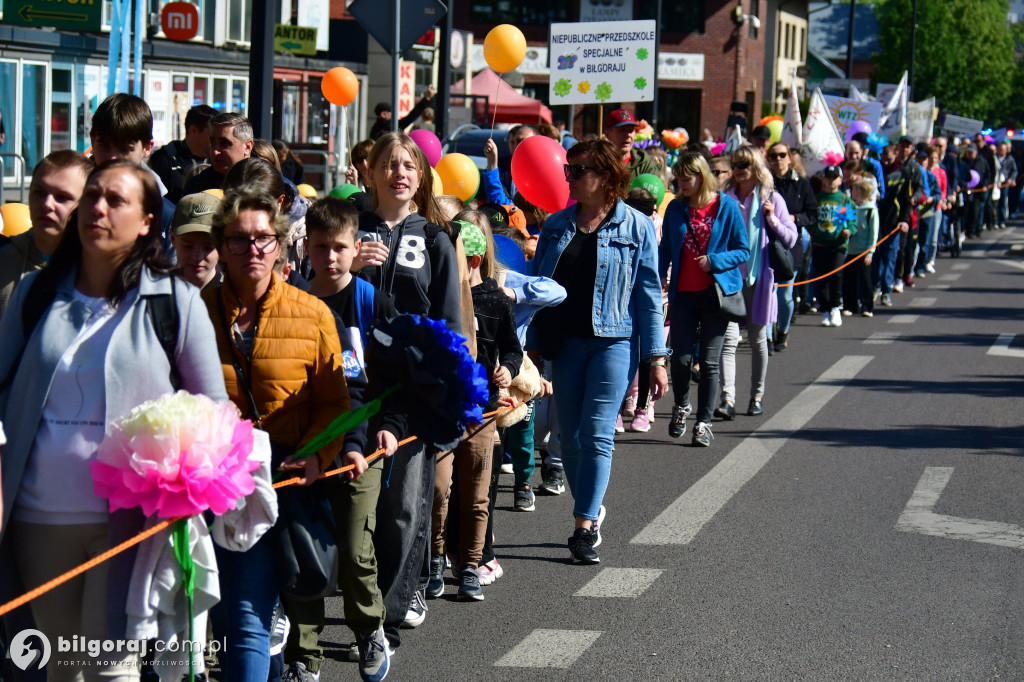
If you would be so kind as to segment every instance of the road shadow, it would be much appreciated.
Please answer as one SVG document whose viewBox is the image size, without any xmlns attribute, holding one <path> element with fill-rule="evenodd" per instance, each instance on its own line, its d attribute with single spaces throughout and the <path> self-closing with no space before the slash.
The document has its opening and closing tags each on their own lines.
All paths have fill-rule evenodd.
<svg viewBox="0 0 1024 682">
<path fill-rule="evenodd" d="M 996 375 L 986 375 L 960 379 L 953 381 L 931 381 L 904 379 L 853 379 L 846 385 L 855 388 L 892 393 L 900 393 L 908 396 L 938 394 L 969 395 L 979 397 L 1004 398 L 1024 397 L 1024 377 L 1011 377 Z"/>
<path fill-rule="evenodd" d="M 824 447 L 853 448 L 882 448 L 893 450 L 957 449 L 970 454 L 1024 456 L 1024 427 L 995 427 L 968 425 L 909 425 L 880 429 L 868 428 L 860 429 L 804 428 L 795 433 L 777 435 L 787 437 L 792 440 L 816 443 Z M 762 435 L 769 436 L 774 435 L 769 432 Z"/>
</svg>

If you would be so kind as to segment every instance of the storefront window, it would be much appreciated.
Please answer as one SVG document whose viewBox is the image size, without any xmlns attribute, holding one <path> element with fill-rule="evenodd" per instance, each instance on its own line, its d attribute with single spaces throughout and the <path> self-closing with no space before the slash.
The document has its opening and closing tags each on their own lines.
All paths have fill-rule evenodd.
<svg viewBox="0 0 1024 682">
<path fill-rule="evenodd" d="M 546 27 L 553 22 L 569 21 L 569 8 L 571 3 L 546 0 L 472 0 L 470 19 L 471 23 L 493 25 L 508 23 L 519 26 L 541 26 Z"/>
<path fill-rule="evenodd" d="M 235 77 L 232 81 L 232 106 L 231 111 L 242 115 L 247 115 L 247 81 Z"/>
<path fill-rule="evenodd" d="M 307 129 L 306 142 L 310 144 L 326 144 L 328 140 L 330 121 L 330 105 L 322 95 L 320 78 L 311 78 L 307 85 L 308 102 L 307 107 Z"/>
<path fill-rule="evenodd" d="M 55 66 L 52 71 L 51 81 L 52 97 L 50 123 L 50 129 L 51 141 L 50 150 L 72 149 L 72 124 L 71 117 L 72 95 L 72 69 Z"/>
</svg>

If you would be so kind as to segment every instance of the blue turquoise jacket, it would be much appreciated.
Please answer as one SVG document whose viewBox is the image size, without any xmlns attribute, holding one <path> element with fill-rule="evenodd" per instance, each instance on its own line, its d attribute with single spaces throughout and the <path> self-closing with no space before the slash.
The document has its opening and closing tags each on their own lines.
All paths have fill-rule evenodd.
<svg viewBox="0 0 1024 682">
<path fill-rule="evenodd" d="M 593 324 L 595 336 L 605 338 L 629 338 L 639 334 L 640 358 L 668 355 L 665 342 L 660 283 L 656 267 L 657 249 L 656 234 L 651 220 L 619 200 L 615 205 L 610 219 L 599 229 L 598 262 L 593 304 Z M 576 207 L 572 206 L 553 214 L 547 219 L 541 231 L 534 260 L 536 276 L 552 277 L 561 254 L 576 233 Z M 531 328 L 527 335 L 527 348 L 536 347 L 535 330 Z"/>
<path fill-rule="evenodd" d="M 719 191 L 720 206 L 712 228 L 707 254 L 711 267 L 710 273 L 726 295 L 740 291 L 743 284 L 739 266 L 747 262 L 750 256 L 747 232 L 740 209 L 735 200 Z M 667 207 L 663 224 L 663 235 L 659 250 L 659 275 L 665 277 L 671 263 L 672 277 L 668 289 L 668 297 L 670 305 L 675 296 L 680 268 L 679 260 L 684 239 L 689 226 L 689 211 L 688 202 L 675 198 Z"/>
</svg>

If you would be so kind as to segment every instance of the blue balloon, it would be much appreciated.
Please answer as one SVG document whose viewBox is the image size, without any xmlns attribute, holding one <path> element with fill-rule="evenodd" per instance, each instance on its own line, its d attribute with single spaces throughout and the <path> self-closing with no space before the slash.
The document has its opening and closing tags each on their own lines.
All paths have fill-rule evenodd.
<svg viewBox="0 0 1024 682">
<path fill-rule="evenodd" d="M 523 251 L 515 241 L 508 237 L 503 235 L 496 234 L 493 236 L 495 245 L 495 254 L 497 261 L 510 269 L 522 274 L 526 274 L 527 267 L 527 262 Z"/>
</svg>

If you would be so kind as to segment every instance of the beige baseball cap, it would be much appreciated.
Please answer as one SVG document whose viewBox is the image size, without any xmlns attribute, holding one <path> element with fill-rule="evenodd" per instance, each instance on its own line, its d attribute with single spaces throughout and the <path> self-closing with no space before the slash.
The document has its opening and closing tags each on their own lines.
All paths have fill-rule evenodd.
<svg viewBox="0 0 1024 682">
<path fill-rule="evenodd" d="M 189 233 L 198 232 L 211 233 L 213 218 L 221 202 L 220 198 L 204 192 L 183 196 L 176 207 L 172 222 L 173 233 L 177 236 Z"/>
</svg>

